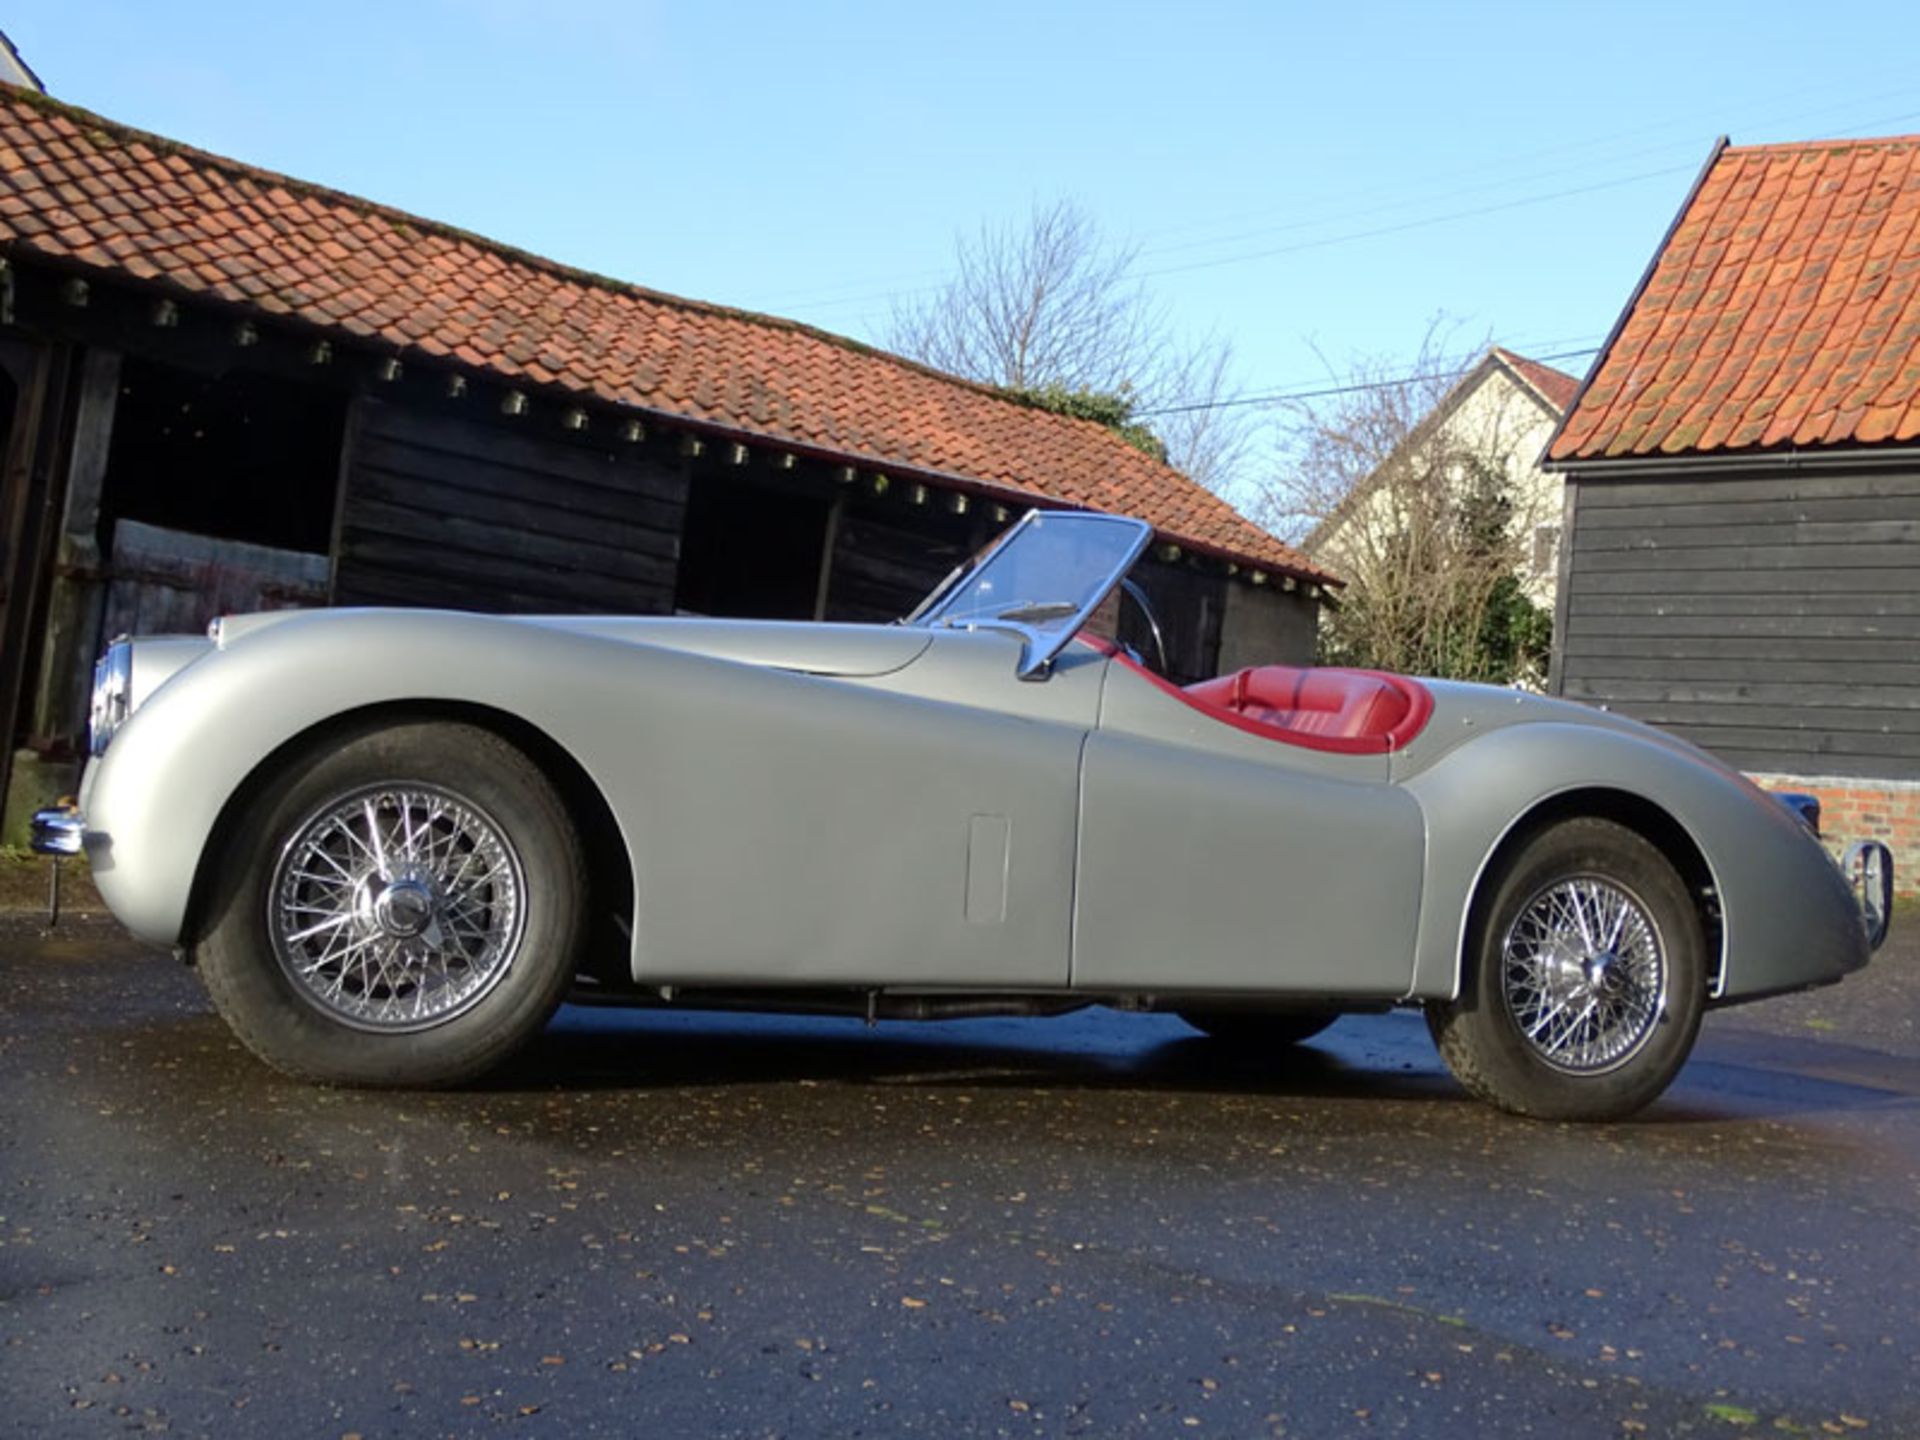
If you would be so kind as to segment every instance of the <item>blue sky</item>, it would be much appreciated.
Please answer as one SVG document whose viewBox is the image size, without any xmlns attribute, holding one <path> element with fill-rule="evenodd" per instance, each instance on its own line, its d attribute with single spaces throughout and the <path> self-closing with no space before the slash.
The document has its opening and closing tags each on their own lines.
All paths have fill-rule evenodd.
<svg viewBox="0 0 1920 1440">
<path fill-rule="evenodd" d="M 656 289 L 788 315 L 869 340 L 882 330 L 891 297 L 939 282 L 957 230 L 1022 216 L 1034 201 L 1073 197 L 1115 237 L 1131 241 L 1180 328 L 1232 340 L 1244 390 L 1261 394 L 1337 381 L 1357 356 L 1411 355 L 1436 312 L 1540 357 L 1599 343 L 1719 132 L 1740 143 L 1920 130 L 1920 82 L 1907 5 L 1663 4 L 707 4 L 397 0 L 309 5 L 10 0 L 0 22 L 55 95 L 131 124 L 388 203 Z"/>
</svg>

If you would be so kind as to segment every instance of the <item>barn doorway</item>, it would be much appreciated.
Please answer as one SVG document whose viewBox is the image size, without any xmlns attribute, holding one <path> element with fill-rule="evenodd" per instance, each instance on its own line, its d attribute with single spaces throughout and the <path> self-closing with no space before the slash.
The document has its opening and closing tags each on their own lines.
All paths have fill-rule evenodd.
<svg viewBox="0 0 1920 1440">
<path fill-rule="evenodd" d="M 683 613 L 739 618 L 808 619 L 815 615 L 830 500 L 712 472 L 694 476 L 689 492 L 683 531 L 675 605 Z"/>
<path fill-rule="evenodd" d="M 108 458 L 100 496 L 99 543 L 107 561 L 106 634 L 196 632 L 219 614 L 325 604 L 328 600 L 332 535 L 347 409 L 346 394 L 325 385 L 242 369 L 204 373 L 129 355 L 121 363 Z"/>
<path fill-rule="evenodd" d="M 101 506 L 102 542 L 110 542 L 117 522 L 131 520 L 171 530 L 301 552 L 325 554 L 329 547 L 346 411 L 345 396 L 326 387 L 238 369 L 213 376 L 130 356 L 124 358 Z"/>
</svg>

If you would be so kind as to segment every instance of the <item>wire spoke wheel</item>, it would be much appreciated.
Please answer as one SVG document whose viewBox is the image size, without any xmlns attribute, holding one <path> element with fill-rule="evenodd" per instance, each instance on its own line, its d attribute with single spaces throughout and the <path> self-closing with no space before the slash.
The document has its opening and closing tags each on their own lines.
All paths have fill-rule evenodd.
<svg viewBox="0 0 1920 1440">
<path fill-rule="evenodd" d="M 477 805 L 439 785 L 407 784 L 369 786 L 331 801 L 296 828 L 280 855 L 267 895 L 267 923 L 274 953 L 297 993 L 331 1017 L 358 1029 L 390 1033 L 420 1030 L 447 1022 L 476 1006 L 506 975 L 520 947 L 524 921 L 525 880 L 521 859 L 502 827 Z"/>
<path fill-rule="evenodd" d="M 1523 1043 L 1546 1065 L 1570 1075 L 1597 1076 L 1626 1064 L 1646 1045 L 1666 1009 L 1670 971 L 1659 931 L 1647 906 L 1633 892 L 1612 880 L 1589 875 L 1561 878 L 1539 890 L 1521 906 L 1504 934 L 1500 952 L 1503 1001 Z"/>
</svg>

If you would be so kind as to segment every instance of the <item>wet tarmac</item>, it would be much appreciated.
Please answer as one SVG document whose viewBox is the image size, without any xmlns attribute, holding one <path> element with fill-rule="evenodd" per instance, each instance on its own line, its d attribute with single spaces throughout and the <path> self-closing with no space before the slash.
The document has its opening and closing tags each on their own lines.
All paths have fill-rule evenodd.
<svg viewBox="0 0 1920 1440">
<path fill-rule="evenodd" d="M 483 1089 L 406 1095 L 327 1091 L 284 1082 L 245 1056 L 210 1012 L 192 975 L 99 920 L 65 921 L 54 936 L 19 915 L 0 926 L 0 1434 L 824 1436 L 1920 1435 L 1920 926 L 1912 916 L 1872 970 L 1839 988 L 1715 1015 L 1677 1088 L 1636 1123 L 1584 1128 L 1518 1122 L 1465 1099 L 1441 1069 L 1417 1015 L 1352 1017 L 1290 1056 L 1236 1057 L 1169 1019 L 1092 1011 L 1063 1019 L 915 1025 L 567 1009 L 527 1057 Z"/>
</svg>

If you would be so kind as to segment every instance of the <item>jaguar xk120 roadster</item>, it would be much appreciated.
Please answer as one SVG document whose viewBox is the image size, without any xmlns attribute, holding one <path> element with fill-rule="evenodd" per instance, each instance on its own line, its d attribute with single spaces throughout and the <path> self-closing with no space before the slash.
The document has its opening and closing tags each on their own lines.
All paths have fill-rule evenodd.
<svg viewBox="0 0 1920 1440">
<path fill-rule="evenodd" d="M 1092 1004 L 1172 1012 L 1225 1043 L 1278 1046 L 1308 1038 L 1344 1012 L 1418 1005 L 1460 1083 L 1496 1105 L 1541 1118 L 1617 1118 L 1660 1095 L 1686 1059 L 1705 1008 L 1831 982 L 1864 965 L 1888 925 L 1892 857 L 1868 843 L 1837 867 L 1804 817 L 1698 749 L 1622 717 L 1525 693 L 1352 670 L 1260 666 L 1180 689 L 1084 628 L 1152 538 L 1144 522 L 1096 514 L 1031 512 L 897 625 L 865 626 L 647 618 L 532 618 L 405 610 L 332 610 L 226 617 L 200 637 L 118 640 L 97 667 L 90 762 L 78 803 L 36 816 L 36 848 L 88 855 L 99 891 L 131 932 L 190 955 L 219 1011 L 254 1053 L 289 1074 L 341 1085 L 455 1084 L 493 1067 L 540 1029 L 569 992 L 631 1005 L 735 1006 L 919 1019 L 1061 1012 Z"/>
</svg>

